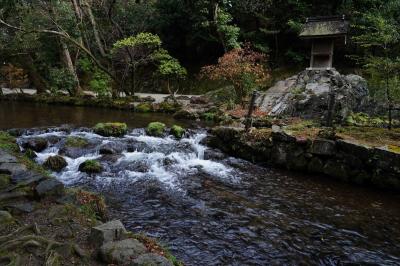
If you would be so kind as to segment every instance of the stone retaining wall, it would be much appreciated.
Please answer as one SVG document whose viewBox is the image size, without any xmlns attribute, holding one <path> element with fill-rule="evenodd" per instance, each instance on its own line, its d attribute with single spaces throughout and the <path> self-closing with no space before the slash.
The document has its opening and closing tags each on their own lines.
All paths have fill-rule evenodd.
<svg viewBox="0 0 400 266">
<path fill-rule="evenodd" d="M 242 129 L 226 127 L 217 127 L 212 130 L 212 135 L 208 140 L 208 144 L 213 147 L 218 148 L 231 155 L 255 162 L 261 162 L 270 164 L 274 166 L 281 167 L 291 170 L 317 174 L 322 174 L 348 182 L 365 185 L 372 185 L 376 187 L 400 191 L 400 153 L 395 152 L 384 148 L 373 148 L 355 143 L 345 140 L 331 140 L 319 138 L 314 140 L 302 138 L 297 138 L 286 133 L 278 128 L 274 128 L 269 134 L 261 139 L 255 140 Z"/>
</svg>

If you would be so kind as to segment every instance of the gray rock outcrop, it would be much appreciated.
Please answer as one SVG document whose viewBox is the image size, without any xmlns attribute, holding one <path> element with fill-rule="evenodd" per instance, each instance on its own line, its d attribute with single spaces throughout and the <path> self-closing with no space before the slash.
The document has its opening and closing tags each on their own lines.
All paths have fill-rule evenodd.
<svg viewBox="0 0 400 266">
<path fill-rule="evenodd" d="M 328 108 L 329 95 L 332 91 L 335 96 L 335 118 L 341 120 L 345 118 L 352 112 L 361 111 L 368 103 L 368 90 L 366 80 L 359 76 L 355 75 L 342 75 L 335 70 L 305 70 L 296 75 L 284 80 L 278 82 L 266 92 L 259 96 L 255 104 L 263 111 L 272 116 L 291 116 L 307 118 L 321 118 L 325 116 Z"/>
</svg>

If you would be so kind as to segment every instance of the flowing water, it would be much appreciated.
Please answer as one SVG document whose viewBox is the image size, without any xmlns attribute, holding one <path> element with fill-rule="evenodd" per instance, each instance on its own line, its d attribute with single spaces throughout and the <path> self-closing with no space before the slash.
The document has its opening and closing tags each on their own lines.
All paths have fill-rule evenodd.
<svg viewBox="0 0 400 266">
<path fill-rule="evenodd" d="M 169 136 L 158 138 L 147 136 L 143 129 L 133 129 L 124 138 L 104 138 L 85 128 L 76 128 L 72 132 L 54 128 L 49 130 L 30 130 L 17 140 L 21 143 L 32 137 L 45 137 L 50 144 L 49 148 L 38 154 L 37 162 L 42 163 L 49 155 L 62 154 L 68 162 L 68 167 L 55 176 L 69 186 L 83 186 L 106 195 L 112 218 L 121 219 L 130 230 L 158 238 L 167 245 L 174 254 L 187 265 L 380 265 L 400 265 L 400 195 L 356 187 L 332 181 L 325 177 L 311 177 L 255 165 L 245 161 L 227 156 L 201 144 L 207 133 L 203 130 L 192 130 L 181 141 Z M 104 167 L 103 174 L 89 175 L 78 172 L 79 164 L 88 159 L 99 159 Z M 89 140 L 89 145 L 82 149 L 73 149 L 64 147 L 66 137 L 71 135 L 83 137 Z M 118 154 L 102 155 L 98 152 L 106 147 L 114 149 Z"/>
</svg>

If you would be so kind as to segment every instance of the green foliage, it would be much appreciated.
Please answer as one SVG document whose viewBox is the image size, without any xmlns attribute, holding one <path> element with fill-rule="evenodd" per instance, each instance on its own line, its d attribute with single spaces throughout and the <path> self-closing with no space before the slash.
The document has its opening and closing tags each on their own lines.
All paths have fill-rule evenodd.
<svg viewBox="0 0 400 266">
<path fill-rule="evenodd" d="M 347 117 L 345 121 L 346 125 L 350 126 L 369 127 L 382 127 L 382 128 L 387 126 L 389 121 L 388 122 L 385 118 L 377 117 L 371 117 L 367 114 L 363 113 L 353 113 Z M 392 124 L 396 125 L 400 124 L 399 121 L 394 120 Z"/>
<path fill-rule="evenodd" d="M 17 144 L 16 145 L 16 140 L 14 137 L 7 133 L 3 131 L 0 131 L 0 149 L 4 149 L 4 150 L 12 152 L 16 152 L 19 151 L 19 148 Z"/>
<path fill-rule="evenodd" d="M 135 36 L 131 36 L 127 38 L 118 41 L 114 43 L 113 48 L 114 51 L 125 47 L 133 47 L 146 46 L 144 47 L 155 49 L 161 46 L 162 43 L 160 38 L 156 35 L 151 33 L 143 32 L 144 33 L 140 33 Z"/>
<path fill-rule="evenodd" d="M 109 95 L 111 91 L 111 82 L 112 80 L 110 76 L 106 73 L 93 64 L 91 60 L 85 57 L 85 58 L 80 59 L 78 62 L 79 69 L 83 72 L 91 77 L 89 84 L 91 90 L 95 92 L 101 97 L 109 96 Z"/>
<path fill-rule="evenodd" d="M 170 130 L 170 134 L 171 134 L 178 139 L 182 138 L 185 132 L 185 129 L 180 126 L 176 125 L 173 125 Z"/>
<path fill-rule="evenodd" d="M 164 134 L 166 127 L 166 125 L 160 122 L 151 122 L 153 123 L 149 123 L 146 129 L 146 133 L 151 136 L 160 137 Z"/>
<path fill-rule="evenodd" d="M 386 99 L 389 103 L 393 101 L 393 96 L 398 97 L 400 94 L 398 87 L 400 75 L 400 58 L 398 54 L 400 47 L 400 21 L 393 15 L 399 11 L 400 3 L 394 0 L 391 0 L 381 4 L 378 9 L 378 7 L 360 14 L 360 24 L 356 24 L 355 27 L 360 33 L 354 39 L 364 50 L 365 54 L 361 57 L 357 55 L 353 57 L 357 59 L 364 67 L 366 72 L 370 78 L 371 91 L 377 99 Z"/>
<path fill-rule="evenodd" d="M 121 123 L 115 122 L 113 123 L 109 122 L 107 123 L 98 123 L 93 129 L 95 133 L 106 137 L 111 137 L 109 136 L 116 137 L 121 137 L 127 133 L 127 126 L 125 123 Z"/>
<path fill-rule="evenodd" d="M 62 68 L 52 68 L 49 73 L 50 83 L 50 88 L 53 93 L 55 93 L 58 91 L 65 90 L 69 92 L 72 96 L 74 90 L 77 85 L 77 83 L 73 75 L 68 69 Z"/>
</svg>

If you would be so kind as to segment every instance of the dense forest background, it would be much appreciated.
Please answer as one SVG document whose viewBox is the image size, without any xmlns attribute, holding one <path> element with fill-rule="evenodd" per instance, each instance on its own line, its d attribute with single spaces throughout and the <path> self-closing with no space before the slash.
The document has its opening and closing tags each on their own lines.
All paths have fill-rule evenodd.
<svg viewBox="0 0 400 266">
<path fill-rule="evenodd" d="M 225 60 L 235 60 L 239 57 L 243 60 L 260 60 L 266 72 L 262 83 L 249 82 L 249 76 L 241 77 L 241 82 L 264 89 L 268 88 L 274 81 L 298 72 L 308 66 L 310 43 L 298 38 L 298 32 L 308 16 L 345 15 L 351 24 L 350 40 L 336 49 L 334 65 L 341 72 L 363 74 L 370 82 L 371 93 L 375 98 L 387 100 L 389 87 L 391 100 L 399 99 L 400 0 L 340 0 L 328 1 L 306 0 L 105 0 L 0 0 L 0 57 L 3 65 L 2 74 L 11 87 L 12 80 L 22 75 L 28 81 L 30 87 L 36 87 L 39 93 L 49 90 L 54 93 L 67 90 L 70 94 L 78 94 L 83 90 L 92 90 L 103 96 L 116 96 L 121 92 L 130 95 L 139 91 L 194 93 L 215 89 L 230 82 L 223 75 L 220 79 L 201 74 L 203 66 L 216 64 L 225 53 Z M 247 52 L 256 56 L 232 55 L 232 51 L 238 51 L 244 47 Z"/>
</svg>

